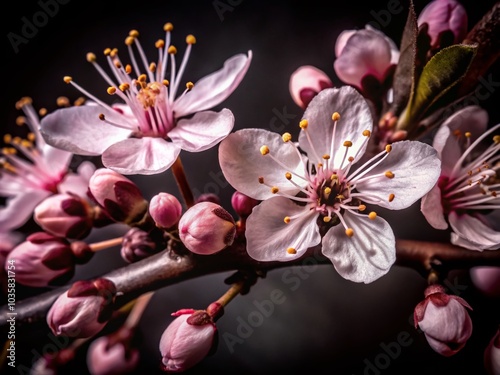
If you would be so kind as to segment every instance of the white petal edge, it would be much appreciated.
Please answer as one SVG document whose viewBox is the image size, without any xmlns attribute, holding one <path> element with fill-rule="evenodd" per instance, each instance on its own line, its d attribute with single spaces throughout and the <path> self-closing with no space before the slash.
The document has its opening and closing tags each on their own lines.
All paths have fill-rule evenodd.
<svg viewBox="0 0 500 375">
<path fill-rule="evenodd" d="M 421 199 L 421 211 L 424 216 L 429 224 L 435 229 L 444 230 L 448 228 L 448 224 L 445 217 L 441 197 L 441 190 L 437 184 Z"/>
<path fill-rule="evenodd" d="M 458 237 L 454 242 L 456 245 L 465 247 L 472 250 L 496 250 L 500 248 L 500 232 L 496 231 L 477 218 L 467 215 L 459 215 L 455 212 L 451 212 L 449 215 L 449 220 L 451 228 Z"/>
</svg>

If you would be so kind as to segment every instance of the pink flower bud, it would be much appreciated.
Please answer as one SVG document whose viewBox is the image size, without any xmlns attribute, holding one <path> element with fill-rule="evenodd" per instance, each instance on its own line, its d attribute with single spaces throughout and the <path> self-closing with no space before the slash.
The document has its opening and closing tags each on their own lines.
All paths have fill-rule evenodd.
<svg viewBox="0 0 500 375">
<path fill-rule="evenodd" d="M 89 371 L 92 375 L 115 375 L 132 373 L 136 368 L 139 362 L 139 351 L 134 348 L 129 348 L 132 332 L 127 329 L 119 329 L 116 333 L 106 336 L 100 337 L 93 341 L 89 347 L 87 354 L 87 364 Z"/>
<path fill-rule="evenodd" d="M 233 193 L 231 200 L 231 204 L 236 213 L 241 217 L 246 218 L 251 213 L 253 208 L 260 202 L 238 191 Z"/>
<path fill-rule="evenodd" d="M 500 327 L 492 338 L 486 348 L 484 352 L 484 365 L 488 375 L 500 375 Z"/>
<path fill-rule="evenodd" d="M 134 182 L 119 173 L 107 168 L 101 168 L 96 170 L 90 179 L 89 184 L 89 190 L 92 197 L 100 206 L 104 208 L 110 217 L 117 222 L 122 222 L 128 224 L 133 224 L 142 221 L 148 209 L 148 203 L 144 198 L 140 190 Z"/>
<path fill-rule="evenodd" d="M 179 235 L 181 240 L 188 249 L 196 254 L 207 255 L 215 253 L 232 244 L 236 233 L 236 226 L 233 217 L 223 208 L 219 205 L 211 202 L 202 202 L 196 204 L 187 210 L 181 218 L 179 222 Z"/>
<path fill-rule="evenodd" d="M 333 87 L 333 84 L 329 77 L 322 71 L 314 66 L 306 65 L 307 66 L 302 66 L 295 70 L 292 74 L 289 81 L 289 89 L 291 96 L 294 101 L 300 108 L 305 109 L 314 96 L 324 89 Z"/>
<path fill-rule="evenodd" d="M 149 212 L 151 216 L 155 222 L 157 227 L 162 228 L 169 228 L 175 225 L 178 221 L 181 216 L 182 212 L 182 206 L 178 199 L 173 195 L 168 193 L 160 192 L 152 198 L 149 204 Z"/>
<path fill-rule="evenodd" d="M 218 204 L 220 204 L 220 197 L 217 195 L 213 193 L 204 193 L 197 197 L 195 202 L 197 203 L 204 202 L 212 202 Z"/>
<path fill-rule="evenodd" d="M 34 209 L 34 221 L 44 230 L 56 236 L 77 239 L 85 238 L 90 232 L 93 226 L 92 214 L 92 210 L 87 201 L 76 195 L 70 194 L 56 194 L 45 199 Z"/>
<path fill-rule="evenodd" d="M 51 307 L 47 315 L 47 323 L 54 335 L 60 335 L 83 338 L 90 337 L 98 333 L 104 327 L 111 316 L 113 309 L 114 298 L 116 294 L 116 286 L 110 281 L 104 278 L 100 278 L 92 281 L 81 280 L 74 283 L 69 290 L 59 296 Z"/>
<path fill-rule="evenodd" d="M 210 316 L 205 311 L 199 310 L 196 311 L 187 309 L 179 311 L 171 315 L 178 316 L 170 324 L 161 336 L 159 347 L 162 357 L 162 362 L 164 371 L 171 372 L 182 372 L 194 366 L 207 356 L 211 351 L 216 342 L 215 339 L 217 331 L 215 324 Z"/>
<path fill-rule="evenodd" d="M 414 317 L 415 327 L 419 326 L 423 331 L 428 342 L 432 349 L 443 356 L 452 356 L 462 349 L 472 334 L 472 322 L 466 308 L 472 309 L 466 301 L 457 296 L 446 294 L 444 288 L 438 285 L 430 285 L 425 292 L 425 299 L 417 305 L 414 311 Z"/>
<path fill-rule="evenodd" d="M 66 239 L 57 237 L 44 232 L 36 232 L 27 237 L 26 241 L 22 242 L 9 253 L 6 260 L 6 265 L 11 263 L 15 264 L 16 282 L 31 287 L 44 287 L 56 285 L 63 285 L 73 276 L 75 267 L 75 258 L 71 249 L 70 244 Z"/>
<path fill-rule="evenodd" d="M 425 22 L 428 26 L 428 33 L 431 38 L 431 46 L 434 48 L 446 47 L 441 44 L 441 39 L 446 37 L 443 33 L 450 32 L 450 39 L 447 45 L 459 43 L 465 38 L 468 28 L 468 17 L 465 9 L 457 0 L 434 0 L 426 5 L 418 17 L 418 24 L 420 28 Z"/>
<path fill-rule="evenodd" d="M 470 274 L 471 280 L 475 287 L 482 293 L 486 296 L 493 298 L 497 298 L 500 297 L 500 267 L 492 266 L 479 266 L 477 267 L 472 267 L 470 270 Z"/>
<path fill-rule="evenodd" d="M 149 237 L 148 233 L 138 228 L 133 227 L 123 237 L 122 243 L 121 254 L 122 258 L 127 262 L 132 263 L 147 257 L 157 252 L 156 247 L 156 243 Z"/>
</svg>

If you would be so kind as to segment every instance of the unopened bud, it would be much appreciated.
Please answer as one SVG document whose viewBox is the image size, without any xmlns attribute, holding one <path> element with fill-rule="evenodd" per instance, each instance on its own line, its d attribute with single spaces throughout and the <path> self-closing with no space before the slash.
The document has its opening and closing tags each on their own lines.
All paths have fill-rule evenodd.
<svg viewBox="0 0 500 375">
<path fill-rule="evenodd" d="M 160 228 L 169 228 L 177 224 L 182 213 L 182 206 L 178 199 L 174 195 L 167 193 L 161 192 L 154 196 L 151 200 L 149 206 L 149 212 L 151 216 L 155 222 L 156 226 Z"/>
<path fill-rule="evenodd" d="M 232 244 L 236 234 L 236 226 L 233 217 L 223 208 L 219 205 L 211 202 L 202 202 L 196 204 L 187 210 L 181 218 L 179 222 L 179 235 L 181 240 L 187 249 L 197 254 L 207 255 L 215 253 Z"/>
<path fill-rule="evenodd" d="M 127 262 L 132 263 L 147 257 L 157 252 L 156 247 L 156 243 L 149 237 L 148 233 L 138 228 L 133 227 L 123 237 L 122 243 L 121 254 L 122 258 Z"/>
<path fill-rule="evenodd" d="M 241 217 L 247 217 L 251 213 L 253 208 L 260 202 L 238 191 L 233 193 L 231 200 L 231 204 L 236 213 Z"/>
<path fill-rule="evenodd" d="M 322 71 L 316 67 L 307 65 L 308 66 L 301 66 L 292 73 L 289 83 L 289 89 L 291 96 L 294 101 L 300 108 L 305 109 L 309 103 L 318 93 L 324 89 L 333 87 L 333 84 L 329 77 Z"/>
<path fill-rule="evenodd" d="M 70 194 L 57 194 L 49 197 L 42 201 L 34 210 L 34 220 L 42 229 L 56 236 L 74 239 L 80 239 L 86 237 L 90 232 L 93 226 L 92 211 L 87 202 L 79 196 Z"/>
<path fill-rule="evenodd" d="M 203 194 L 202 194 L 196 198 L 196 203 L 206 202 L 210 202 L 218 204 L 220 204 L 220 197 L 217 195 L 213 193 L 205 193 Z"/>
</svg>

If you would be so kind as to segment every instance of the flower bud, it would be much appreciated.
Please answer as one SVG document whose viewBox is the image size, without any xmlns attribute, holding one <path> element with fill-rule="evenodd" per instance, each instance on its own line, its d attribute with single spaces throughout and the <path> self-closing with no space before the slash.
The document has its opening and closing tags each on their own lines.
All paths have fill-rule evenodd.
<svg viewBox="0 0 500 375">
<path fill-rule="evenodd" d="M 113 310 L 114 298 L 116 294 L 116 286 L 110 281 L 104 278 L 100 278 L 92 281 L 83 280 L 74 282 L 69 290 L 59 296 L 51 307 L 47 315 L 47 323 L 54 335 L 59 336 L 60 335 L 83 338 L 94 336 L 104 327 L 111 316 Z"/>
<path fill-rule="evenodd" d="M 182 206 L 178 199 L 173 195 L 168 193 L 160 192 L 152 198 L 149 204 L 149 212 L 151 216 L 155 222 L 156 226 L 160 228 L 169 228 L 177 224 L 182 213 Z"/>
<path fill-rule="evenodd" d="M 45 199 L 34 209 L 34 220 L 42 229 L 56 236 L 77 239 L 85 238 L 90 232 L 93 226 L 92 214 L 92 210 L 87 201 L 77 195 L 69 194 L 56 194 Z"/>
<path fill-rule="evenodd" d="M 292 74 L 289 81 L 289 89 L 291 96 L 294 101 L 300 108 L 305 109 L 314 96 L 324 89 L 333 87 L 333 84 L 329 77 L 321 70 L 313 66 L 305 65 L 307 66 L 302 66 L 295 70 Z"/>
<path fill-rule="evenodd" d="M 251 213 L 253 208 L 260 202 L 238 191 L 233 193 L 231 200 L 231 204 L 236 213 L 241 217 L 246 218 Z"/>
<path fill-rule="evenodd" d="M 106 375 L 125 374 L 132 373 L 136 368 L 139 362 L 139 351 L 134 348 L 130 348 L 129 345 L 131 339 L 132 331 L 124 328 L 118 330 L 116 333 L 106 336 L 99 337 L 90 344 L 87 354 L 87 364 L 89 371 L 92 375 Z"/>
<path fill-rule="evenodd" d="M 196 198 L 196 203 L 205 202 L 210 202 L 218 204 L 220 204 L 220 197 L 217 195 L 213 193 L 205 193 L 203 194 L 202 194 Z"/>
<path fill-rule="evenodd" d="M 492 298 L 496 298 L 500 297 L 500 267 L 496 266 L 479 266 L 470 268 L 470 274 L 471 280 L 475 287 L 484 295 Z"/>
<path fill-rule="evenodd" d="M 6 261 L 7 266 L 10 261 L 15 263 L 16 281 L 21 284 L 32 287 L 44 287 L 56 285 L 62 285 L 68 281 L 74 275 L 75 265 L 75 258 L 71 249 L 70 243 L 64 238 L 60 238 L 44 232 L 36 232 L 27 237 L 27 239 L 14 248 L 8 255 Z"/>
<path fill-rule="evenodd" d="M 438 285 L 431 285 L 425 291 L 425 299 L 417 305 L 414 311 L 414 319 L 415 327 L 419 326 L 422 329 L 429 344 L 433 350 L 442 355 L 447 357 L 455 354 L 463 348 L 470 337 L 472 333 L 472 322 L 466 308 L 472 309 L 466 301 L 457 296 L 446 294 L 443 287 Z"/>
<path fill-rule="evenodd" d="M 488 375 L 500 375 L 500 327 L 492 338 L 486 348 L 484 352 L 484 365 Z"/>
<path fill-rule="evenodd" d="M 215 253 L 232 244 L 236 233 L 236 226 L 233 217 L 223 208 L 219 205 L 211 202 L 202 202 L 196 204 L 187 210 L 181 218 L 179 222 L 179 235 L 181 240 L 187 249 L 197 254 L 207 255 Z"/>
<path fill-rule="evenodd" d="M 204 310 L 196 310 L 187 309 L 179 311 L 171 315 L 178 316 L 170 324 L 161 336 L 159 347 L 162 357 L 163 370 L 169 372 L 182 372 L 194 366 L 207 356 L 213 349 L 216 342 L 216 338 L 217 328 L 211 317 Z"/>
<path fill-rule="evenodd" d="M 129 230 L 123 237 L 121 251 L 121 255 L 124 260 L 130 263 L 132 263 L 147 257 L 157 252 L 156 249 L 156 243 L 149 237 L 148 233 L 138 228 L 134 227 Z"/>
<path fill-rule="evenodd" d="M 431 45 L 433 49 L 442 48 L 452 44 L 456 44 L 462 42 L 467 33 L 468 25 L 468 17 L 465 8 L 457 0 L 434 0 L 427 4 L 419 15 L 417 22 L 420 28 L 425 22 L 428 26 L 427 32 L 431 39 Z M 443 45 L 444 38 L 450 39 Z M 444 35 L 448 32 L 449 36 Z"/>
<path fill-rule="evenodd" d="M 105 209 L 108 214 L 113 220 L 131 225 L 142 222 L 148 209 L 148 203 L 144 198 L 140 190 L 134 182 L 119 173 L 107 168 L 101 168 L 96 170 L 90 179 L 89 184 L 89 190 L 92 197 L 99 205 Z"/>
</svg>

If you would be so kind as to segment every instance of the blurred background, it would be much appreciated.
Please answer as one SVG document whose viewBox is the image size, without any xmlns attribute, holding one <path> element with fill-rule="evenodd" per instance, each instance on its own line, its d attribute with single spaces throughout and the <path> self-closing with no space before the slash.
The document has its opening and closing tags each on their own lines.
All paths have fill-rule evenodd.
<svg viewBox="0 0 500 375">
<path fill-rule="evenodd" d="M 188 0 L 99 1 L 95 0 L 35 0 L 11 2 L 2 12 L 4 74 L 2 103 L 0 110 L 2 132 L 24 135 L 25 130 L 14 125 L 18 113 L 14 103 L 24 96 L 32 97 L 35 108 L 56 109 L 56 97 L 67 96 L 72 102 L 81 94 L 64 82 L 61 77 L 68 75 L 98 97 L 108 100 L 105 83 L 85 58 L 87 52 L 101 53 L 106 47 L 117 47 L 125 52 L 124 40 L 130 29 L 139 30 L 142 45 L 151 59 L 156 59 L 155 41 L 165 35 L 162 28 L 166 21 L 174 24 L 173 41 L 182 56 L 186 34 L 194 34 L 197 39 L 183 79 L 194 81 L 220 68 L 227 58 L 253 50 L 253 61 L 243 82 L 229 98 L 217 108 L 231 108 L 236 118 L 235 129 L 254 127 L 296 134 L 302 111 L 293 103 L 288 90 L 288 81 L 292 72 L 301 65 L 314 65 L 327 73 L 336 85 L 341 85 L 333 70 L 335 40 L 342 30 L 362 28 L 369 22 L 377 22 L 383 31 L 398 44 L 406 20 L 409 1 L 375 0 L 364 6 L 355 1 L 332 3 L 327 7 L 322 1 Z M 479 294 L 470 281 L 467 271 L 458 271 L 450 275 L 445 284 L 449 291 L 466 299 L 472 307 L 473 335 L 463 350 L 453 357 L 443 358 L 429 347 L 424 336 L 413 325 L 413 309 L 423 298 L 425 279 L 414 270 L 396 266 L 385 276 L 368 286 L 343 280 L 332 267 L 314 265 L 272 271 L 252 288 L 249 294 L 235 298 L 218 322 L 219 344 L 216 352 L 186 374 L 213 373 L 265 374 L 280 371 L 346 375 L 482 373 L 482 357 L 484 349 L 500 323 L 499 301 Z M 139 332 L 141 361 L 138 373 L 158 374 L 161 357 L 158 348 L 160 336 L 172 319 L 170 314 L 181 308 L 204 308 L 226 291 L 224 280 L 231 272 L 202 277 L 159 290 L 155 294 L 142 319 Z M 217 147 L 198 154 L 181 153 L 188 179 L 196 193 L 218 193 L 224 206 L 229 208 L 232 189 L 223 178 L 217 160 Z M 17 370 L 11 373 L 26 374 L 34 358 L 67 342 L 50 334 L 47 327 L 43 325 L 20 331 L 16 343 Z M 434 231 L 425 221 L 417 205 L 403 211 L 378 213 L 392 223 L 397 238 L 447 241 L 448 233 Z M 89 263 L 78 268 L 74 280 L 97 276 L 126 264 L 115 247 L 97 254 Z M 141 188 L 147 199 L 162 190 L 179 196 L 171 171 L 156 176 L 130 176 Z M 494 1 L 464 1 L 471 27 L 490 8 Z M 490 125 L 500 122 L 498 89 L 481 102 L 490 112 Z M 114 225 L 94 231 L 86 240 L 90 242 L 121 235 L 126 228 Z M 284 296 L 266 317 L 258 311 L 275 289 Z M 68 372 L 87 375 L 84 346 Z M 18 300 L 41 291 L 18 286 Z M 40 15 L 47 3 L 57 4 L 50 15 Z M 36 17 L 40 26 L 30 30 L 25 25 Z M 417 14 L 427 1 L 414 1 Z M 500 81 L 497 63 L 492 81 Z M 30 221 L 22 230 L 27 232 L 35 227 Z M 84 158 L 74 157 L 75 167 Z M 92 158 L 96 165 L 101 167 L 99 158 Z M 391 14 L 387 9 L 403 9 Z M 112 324 L 102 334 L 112 331 Z"/>
</svg>

